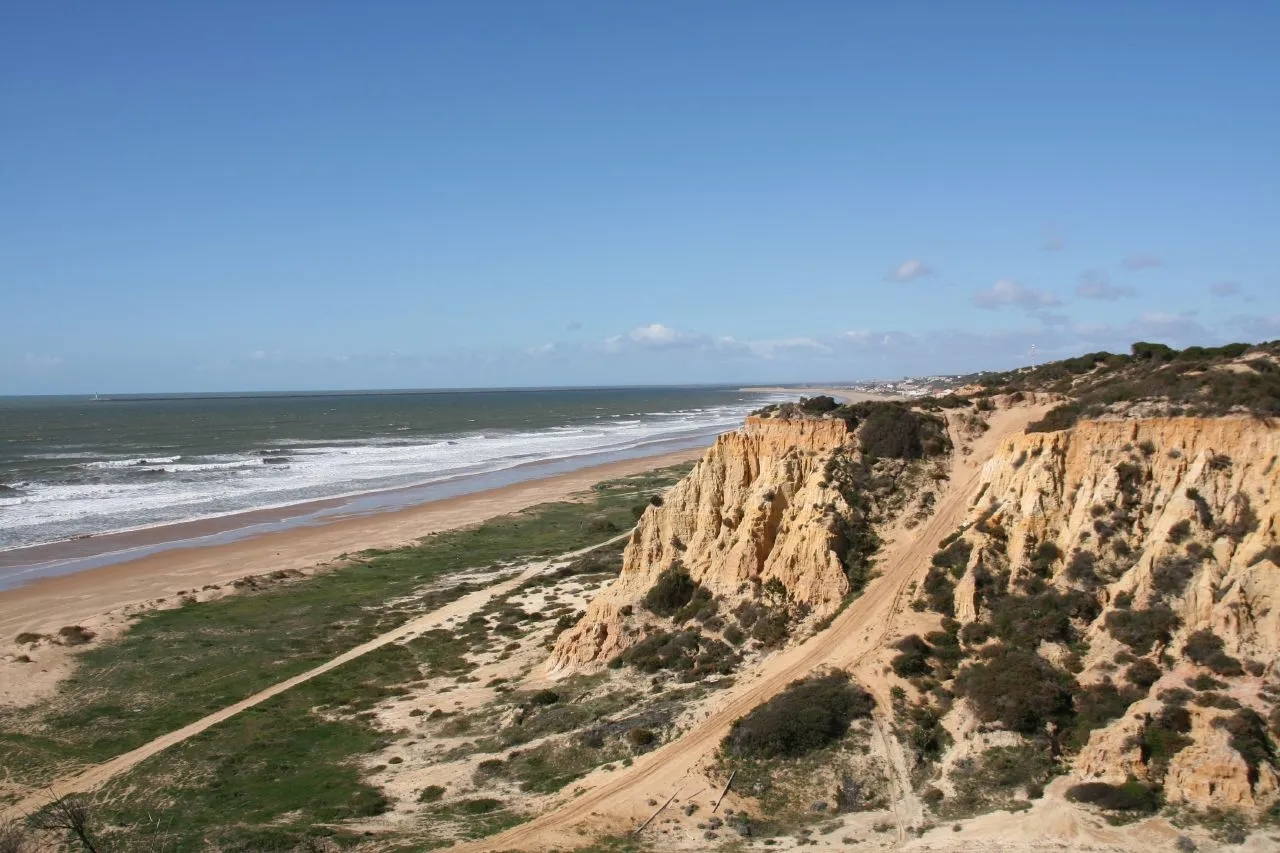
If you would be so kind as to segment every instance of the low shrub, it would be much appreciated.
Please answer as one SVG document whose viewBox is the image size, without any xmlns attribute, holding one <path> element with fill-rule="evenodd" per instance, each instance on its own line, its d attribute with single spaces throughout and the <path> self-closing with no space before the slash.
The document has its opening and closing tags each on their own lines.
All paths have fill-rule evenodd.
<svg viewBox="0 0 1280 853">
<path fill-rule="evenodd" d="M 934 554 L 932 558 L 932 565 L 947 570 L 954 576 L 958 578 L 962 576 L 968 564 L 973 544 L 963 539 L 956 539 Z"/>
<path fill-rule="evenodd" d="M 1050 410 L 1040 419 L 1029 424 L 1026 428 L 1026 433 L 1049 432 L 1063 430 L 1073 427 L 1081 417 L 1081 407 L 1074 403 L 1066 403 L 1058 406 Z"/>
<path fill-rule="evenodd" d="M 627 741 L 633 748 L 642 749 L 651 745 L 657 740 L 655 733 L 650 729 L 642 727 L 633 727 L 627 731 L 626 736 Z"/>
<path fill-rule="evenodd" d="M 1172 631 L 1178 627 L 1180 620 L 1167 605 L 1159 603 L 1146 610 L 1113 610 L 1106 615 L 1106 628 L 1115 638 L 1126 645 L 1136 654 L 1145 655 L 1158 643 L 1162 645 L 1168 643 L 1172 635 Z"/>
<path fill-rule="evenodd" d="M 662 632 L 649 636 L 614 659 L 610 666 L 630 665 L 643 672 L 651 674 L 666 670 L 678 673 L 683 681 L 694 681 L 710 675 L 726 675 L 731 673 L 738 660 L 737 654 L 725 643 L 705 636 L 695 629 L 672 633 Z"/>
<path fill-rule="evenodd" d="M 59 642 L 68 646 L 74 646 L 86 644 L 92 640 L 97 634 L 79 625 L 63 626 L 58 632 Z"/>
<path fill-rule="evenodd" d="M 930 609 L 947 616 L 954 616 L 955 611 L 954 600 L 954 592 L 955 584 L 946 571 L 938 566 L 931 566 L 922 586 L 925 601 Z"/>
<path fill-rule="evenodd" d="M 1215 719 L 1214 725 L 1225 729 L 1231 736 L 1231 745 L 1245 761 L 1248 768 L 1248 778 L 1251 785 L 1258 782 L 1260 767 L 1264 764 L 1276 765 L 1276 753 L 1268 737 L 1266 721 L 1254 710 L 1242 707 L 1229 717 Z"/>
<path fill-rule="evenodd" d="M 1161 808 L 1163 802 L 1159 790 L 1135 781 L 1129 781 L 1120 786 L 1099 782 L 1087 782 L 1072 786 L 1066 793 L 1066 798 L 1071 801 L 1096 806 L 1107 810 L 1148 813 L 1154 813 Z"/>
<path fill-rule="evenodd" d="M 1207 667 L 1219 675 L 1232 676 L 1244 675 L 1243 667 L 1238 660 L 1225 653 L 1222 640 L 1209 629 L 1202 629 L 1188 636 L 1183 648 L 1183 654 L 1193 662 Z"/>
<path fill-rule="evenodd" d="M 895 674 L 903 678 L 912 678 L 930 674 L 932 669 L 928 661 L 932 649 L 928 643 L 917 635 L 910 635 L 897 642 L 896 647 L 900 652 L 891 661 L 891 666 Z"/>
<path fill-rule="evenodd" d="M 1075 720 L 1070 739 L 1076 747 L 1082 747 L 1087 743 L 1091 732 L 1122 716 L 1132 703 L 1142 698 L 1144 694 L 1131 688 L 1120 688 L 1108 680 L 1082 688 L 1074 697 Z"/>
<path fill-rule="evenodd" d="M 655 614 L 664 617 L 670 617 L 692 602 L 695 595 L 702 587 L 693 580 L 683 566 L 679 561 L 661 573 L 646 594 L 643 603 L 646 608 Z"/>
<path fill-rule="evenodd" d="M 1190 538 L 1191 534 L 1191 527 L 1190 522 L 1186 519 L 1182 519 L 1171 526 L 1167 534 L 1167 540 L 1174 544 L 1181 544 Z"/>
<path fill-rule="evenodd" d="M 1200 674 L 1192 678 L 1188 679 L 1186 682 L 1189 687 L 1197 691 L 1205 691 L 1222 689 L 1226 687 L 1226 683 L 1220 681 L 1207 674 Z"/>
<path fill-rule="evenodd" d="M 842 738 L 855 718 L 868 716 L 874 707 L 874 700 L 869 693 L 851 682 L 846 673 L 838 671 L 794 682 L 783 691 L 735 722 L 721 744 L 723 749 L 730 756 L 748 758 L 798 757 Z"/>
<path fill-rule="evenodd" d="M 1044 641 L 1066 643 L 1072 642 L 1076 635 L 1072 620 L 1090 621 L 1097 616 L 1098 605 L 1093 596 L 1076 590 L 1061 592 L 1049 587 L 1030 594 L 1006 595 L 995 599 L 991 604 L 991 626 L 995 634 L 1007 643 L 1022 646 L 1033 647 Z"/>
<path fill-rule="evenodd" d="M 443 786 L 433 784 L 427 786 L 420 791 L 417 802 L 426 803 L 438 802 L 443 796 L 446 790 Z"/>
<path fill-rule="evenodd" d="M 1070 720 L 1073 711 L 1072 696 L 1076 689 L 1074 678 L 1054 667 L 1032 650 L 1004 645 L 986 650 L 983 659 L 962 670 L 955 679 L 955 691 L 970 701 L 979 718 L 988 722 L 1001 722 L 1011 730 L 1029 734 L 1041 732 L 1047 722 L 1054 722 L 1061 726 Z"/>
<path fill-rule="evenodd" d="M 1125 677 L 1131 684 L 1144 689 L 1148 688 L 1161 677 L 1162 671 L 1158 665 L 1148 659 L 1139 659 L 1130 665 L 1125 672 Z"/>
<path fill-rule="evenodd" d="M 1029 562 L 1029 568 L 1035 574 L 1041 577 L 1047 577 L 1051 575 L 1053 567 L 1062 557 L 1062 551 L 1055 543 L 1047 541 L 1039 544 L 1032 553 Z"/>
<path fill-rule="evenodd" d="M 1141 759 L 1154 779 L 1162 779 L 1169 763 L 1176 754 L 1193 742 L 1188 736 L 1192 726 L 1190 712 L 1181 704 L 1174 702 L 1165 704 L 1159 713 L 1147 721 L 1137 739 Z"/>
<path fill-rule="evenodd" d="M 1198 561 L 1188 556 L 1166 555 L 1155 562 L 1152 568 L 1152 582 L 1155 589 L 1162 595 L 1168 597 L 1176 597 L 1182 595 L 1187 585 L 1198 569 Z M 1188 524 L 1185 520 L 1180 524 Z"/>
<path fill-rule="evenodd" d="M 841 408 L 841 412 L 860 421 L 859 437 L 862 453 L 877 458 L 918 459 L 946 452 L 951 447 L 942 418 L 915 411 L 903 404 L 894 402 L 869 402 Z"/>
</svg>

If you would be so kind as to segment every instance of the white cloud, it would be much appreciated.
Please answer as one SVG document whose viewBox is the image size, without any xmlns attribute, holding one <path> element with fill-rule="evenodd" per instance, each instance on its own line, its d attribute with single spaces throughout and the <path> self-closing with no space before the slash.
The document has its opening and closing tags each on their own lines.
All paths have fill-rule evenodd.
<svg viewBox="0 0 1280 853">
<path fill-rule="evenodd" d="M 681 337 L 679 332 L 672 328 L 660 323 L 653 323 L 648 325 L 635 328 L 628 335 L 631 340 L 644 344 L 666 345 L 676 341 Z"/>
<path fill-rule="evenodd" d="M 1123 259 L 1122 264 L 1126 269 L 1133 270 L 1139 270 L 1158 267 L 1162 265 L 1162 259 L 1153 255 L 1140 253 L 1131 255 Z"/>
<path fill-rule="evenodd" d="M 1053 294 L 1027 287 L 1014 279 L 1001 279 L 989 288 L 975 291 L 972 299 L 979 308 L 996 309 L 1007 306 L 1013 307 L 1028 311 L 1034 311 L 1062 304 Z"/>
<path fill-rule="evenodd" d="M 1065 248 L 1065 240 L 1060 236 L 1056 235 L 1052 235 L 1047 237 L 1041 245 L 1041 250 L 1047 252 L 1060 251 Z"/>
<path fill-rule="evenodd" d="M 248 359 L 252 361 L 264 361 L 267 357 L 267 353 L 263 350 L 255 350 L 248 355 Z"/>
<path fill-rule="evenodd" d="M 902 283 L 933 275 L 935 271 L 922 261 L 915 259 L 910 259 L 903 262 L 885 276 L 886 280 Z"/>
<path fill-rule="evenodd" d="M 1209 290 L 1212 295 L 1216 297 L 1231 297 L 1241 295 L 1242 289 L 1239 284 L 1232 282 L 1219 282 L 1210 286 Z"/>
<path fill-rule="evenodd" d="M 1116 285 L 1112 283 L 1108 275 L 1101 271 L 1087 271 L 1081 275 L 1075 293 L 1082 298 L 1089 299 L 1113 301 L 1121 298 L 1136 296 L 1138 291 L 1133 287 L 1128 285 Z"/>
<path fill-rule="evenodd" d="M 556 351 L 556 345 L 553 343 L 547 343 L 525 349 L 527 354 L 535 357 L 549 355 Z"/>
</svg>

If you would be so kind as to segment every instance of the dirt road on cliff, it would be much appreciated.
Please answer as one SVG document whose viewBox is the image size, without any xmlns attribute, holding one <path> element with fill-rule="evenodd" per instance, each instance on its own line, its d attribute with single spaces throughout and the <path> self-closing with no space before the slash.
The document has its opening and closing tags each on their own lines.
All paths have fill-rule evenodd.
<svg viewBox="0 0 1280 853">
<path fill-rule="evenodd" d="M 879 565 L 882 574 L 827 629 L 767 660 L 758 672 L 728 689 L 704 719 L 672 742 L 635 760 L 633 766 L 590 776 L 578 788 L 587 790 L 530 822 L 490 838 L 452 848 L 457 851 L 526 851 L 578 846 L 595 836 L 630 832 L 654 811 L 651 801 L 663 803 L 679 791 L 686 797 L 717 786 L 706 774 L 717 747 L 733 722 L 796 680 L 823 666 L 856 669 L 874 656 L 895 630 L 896 617 L 907 605 L 907 588 L 926 573 L 939 542 L 964 521 L 980 478 L 981 468 L 1006 436 L 1022 431 L 1028 422 L 1041 416 L 1048 406 L 997 411 L 991 417 L 989 430 L 969 445 L 969 454 L 954 453 L 949 478 L 932 519 L 914 530 L 894 530 Z M 865 669 L 857 673 L 858 680 L 872 691 L 881 707 L 888 707 L 888 685 L 879 672 Z"/>
</svg>

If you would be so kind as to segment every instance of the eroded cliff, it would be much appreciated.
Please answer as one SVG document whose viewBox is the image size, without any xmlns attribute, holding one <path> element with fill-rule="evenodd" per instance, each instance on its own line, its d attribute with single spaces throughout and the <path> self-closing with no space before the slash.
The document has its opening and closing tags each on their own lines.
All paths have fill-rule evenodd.
<svg viewBox="0 0 1280 853">
<path fill-rule="evenodd" d="M 940 554 L 922 588 L 921 605 L 944 614 L 957 650 L 944 669 L 934 664 L 929 673 L 944 682 L 958 672 L 953 687 L 988 726 L 1018 728 L 1025 743 L 1050 742 L 1065 750 L 1075 781 L 1145 785 L 1170 804 L 1261 813 L 1280 796 L 1275 740 L 1280 731 L 1278 654 L 1280 650 L 1280 550 L 1276 547 L 1280 497 L 1280 432 L 1269 421 L 1247 417 L 1082 421 L 1071 429 L 1011 436 L 985 465 L 967 525 Z M 998 666 L 1022 665 L 1021 649 L 1029 649 L 1051 668 L 1026 669 L 1040 680 L 1021 698 L 1018 684 L 999 697 Z M 961 742 L 975 737 L 958 726 L 966 705 L 943 718 Z M 930 635 L 931 655 L 951 642 L 938 632 Z"/>
<path fill-rule="evenodd" d="M 616 582 L 592 601 L 582 620 L 559 637 L 547 667 L 551 674 L 598 667 L 653 631 L 639 604 L 663 572 L 681 564 L 692 579 L 712 594 L 733 602 L 775 580 L 820 618 L 836 609 L 850 589 L 842 563 L 837 519 L 850 512 L 843 496 L 824 475 L 835 453 L 853 440 L 849 422 L 839 419 L 765 419 L 752 416 L 741 430 L 722 435 L 690 472 L 658 505 L 650 506 L 641 517 L 625 551 L 622 573 Z"/>
</svg>

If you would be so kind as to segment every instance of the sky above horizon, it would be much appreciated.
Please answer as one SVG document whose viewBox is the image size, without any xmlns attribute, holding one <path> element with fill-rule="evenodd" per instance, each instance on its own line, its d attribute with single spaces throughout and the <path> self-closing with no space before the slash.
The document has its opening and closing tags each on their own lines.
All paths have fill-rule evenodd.
<svg viewBox="0 0 1280 853">
<path fill-rule="evenodd" d="M 7 3 L 0 18 L 0 394 L 825 381 L 998 369 L 1039 361 L 1154 339 L 1177 346 L 1280 338 L 1280 53 L 1280 5 L 1272 2 L 805 2 L 477 2 Z"/>
</svg>

